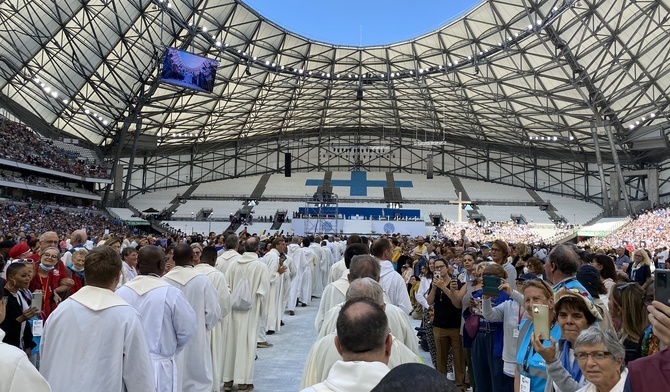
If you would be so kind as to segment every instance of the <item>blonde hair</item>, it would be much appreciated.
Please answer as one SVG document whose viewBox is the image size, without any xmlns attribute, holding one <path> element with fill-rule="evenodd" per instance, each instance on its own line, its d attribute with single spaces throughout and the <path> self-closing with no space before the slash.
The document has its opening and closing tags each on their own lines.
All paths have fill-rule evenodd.
<svg viewBox="0 0 670 392">
<path fill-rule="evenodd" d="M 640 264 L 645 265 L 650 265 L 651 263 L 651 261 L 648 254 L 646 250 L 642 248 L 638 248 L 633 252 L 633 256 L 635 256 L 636 253 L 638 253 L 642 254 L 643 258 L 643 262 Z"/>
<path fill-rule="evenodd" d="M 543 292 L 547 299 L 552 299 L 554 295 L 553 290 L 548 283 L 540 279 L 535 280 L 527 280 L 523 285 L 521 291 L 523 293 L 525 293 L 525 290 L 530 287 L 534 287 L 539 289 Z"/>
<path fill-rule="evenodd" d="M 527 247 L 525 243 L 517 243 L 519 244 L 515 244 L 515 254 L 521 258 L 522 258 L 527 255 L 528 255 Z"/>
</svg>

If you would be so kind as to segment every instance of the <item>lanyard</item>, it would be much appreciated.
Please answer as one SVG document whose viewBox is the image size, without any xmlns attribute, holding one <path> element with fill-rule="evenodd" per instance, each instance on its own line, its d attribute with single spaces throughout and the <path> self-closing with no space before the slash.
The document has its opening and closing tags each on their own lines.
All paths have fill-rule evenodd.
<svg viewBox="0 0 670 392">
<path fill-rule="evenodd" d="M 582 374 L 581 370 L 578 365 L 576 357 L 570 365 L 569 357 L 571 346 L 570 342 L 566 340 L 563 346 L 563 351 L 561 355 L 561 361 L 563 366 L 577 383 L 579 383 L 581 378 L 582 378 Z"/>
<path fill-rule="evenodd" d="M 523 307 L 519 305 L 518 310 L 517 328 L 518 329 L 520 324 L 521 318 L 524 312 L 523 311 Z"/>
<path fill-rule="evenodd" d="M 531 354 L 531 349 L 533 352 L 532 356 L 533 354 L 534 356 L 534 351 L 532 345 L 532 343 L 529 339 L 528 346 L 528 347 L 525 354 L 522 367 L 524 373 L 529 374 L 529 370 L 528 360 Z"/>
</svg>

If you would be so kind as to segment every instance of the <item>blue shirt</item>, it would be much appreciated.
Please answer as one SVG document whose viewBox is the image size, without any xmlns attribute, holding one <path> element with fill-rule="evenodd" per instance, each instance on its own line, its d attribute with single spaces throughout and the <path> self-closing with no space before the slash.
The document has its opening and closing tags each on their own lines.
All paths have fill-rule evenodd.
<svg viewBox="0 0 670 392">
<path fill-rule="evenodd" d="M 544 391 L 547 379 L 546 363 L 542 357 L 532 348 L 531 337 L 534 330 L 532 320 L 524 320 L 519 327 L 523 330 L 526 324 L 529 323 L 525 333 L 521 338 L 516 360 L 518 373 L 530 378 L 531 383 L 530 388 L 531 391 Z M 550 331 L 551 338 L 557 343 L 561 337 L 561 328 L 556 322 Z M 546 347 L 550 347 L 550 342 L 545 340 L 542 344 Z"/>
</svg>

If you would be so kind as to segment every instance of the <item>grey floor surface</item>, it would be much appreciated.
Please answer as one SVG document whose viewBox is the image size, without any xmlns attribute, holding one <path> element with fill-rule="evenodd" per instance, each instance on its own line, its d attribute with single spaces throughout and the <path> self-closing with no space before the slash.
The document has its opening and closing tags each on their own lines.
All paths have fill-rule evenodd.
<svg viewBox="0 0 670 392">
<path fill-rule="evenodd" d="M 275 346 L 268 348 L 257 349 L 258 358 L 255 363 L 254 380 L 254 392 L 294 392 L 299 391 L 300 382 L 306 358 L 312 345 L 316 340 L 317 334 L 313 324 L 318 310 L 319 300 L 315 298 L 309 306 L 296 308 L 296 316 L 291 316 L 285 313 L 283 317 L 285 325 L 280 332 L 268 336 L 268 341 Z M 429 353 L 419 350 L 425 364 L 432 366 Z M 411 320 L 413 327 L 419 326 L 421 321 Z"/>
</svg>

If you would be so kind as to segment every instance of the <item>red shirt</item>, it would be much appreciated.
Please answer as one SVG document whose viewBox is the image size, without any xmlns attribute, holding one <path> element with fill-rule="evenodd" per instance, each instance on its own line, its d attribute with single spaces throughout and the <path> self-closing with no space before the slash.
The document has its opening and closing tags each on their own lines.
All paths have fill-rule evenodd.
<svg viewBox="0 0 670 392">
<path fill-rule="evenodd" d="M 48 273 L 47 277 L 43 278 L 39 275 L 40 265 L 38 262 L 35 266 L 35 274 L 29 285 L 29 291 L 34 292 L 37 290 L 42 290 L 43 294 L 42 307 L 42 312 L 44 312 L 44 319 L 46 319 L 55 308 L 57 305 L 53 298 L 55 289 L 59 286 L 59 283 L 62 278 L 67 278 L 67 274 L 61 275 L 60 270 L 57 266 Z"/>
<path fill-rule="evenodd" d="M 66 276 L 70 277 L 74 282 L 73 286 L 71 287 L 69 291 L 68 296 L 70 296 L 74 294 L 85 285 L 85 279 L 81 277 L 79 277 L 77 273 L 69 268 L 67 270 L 67 274 Z"/>
</svg>

